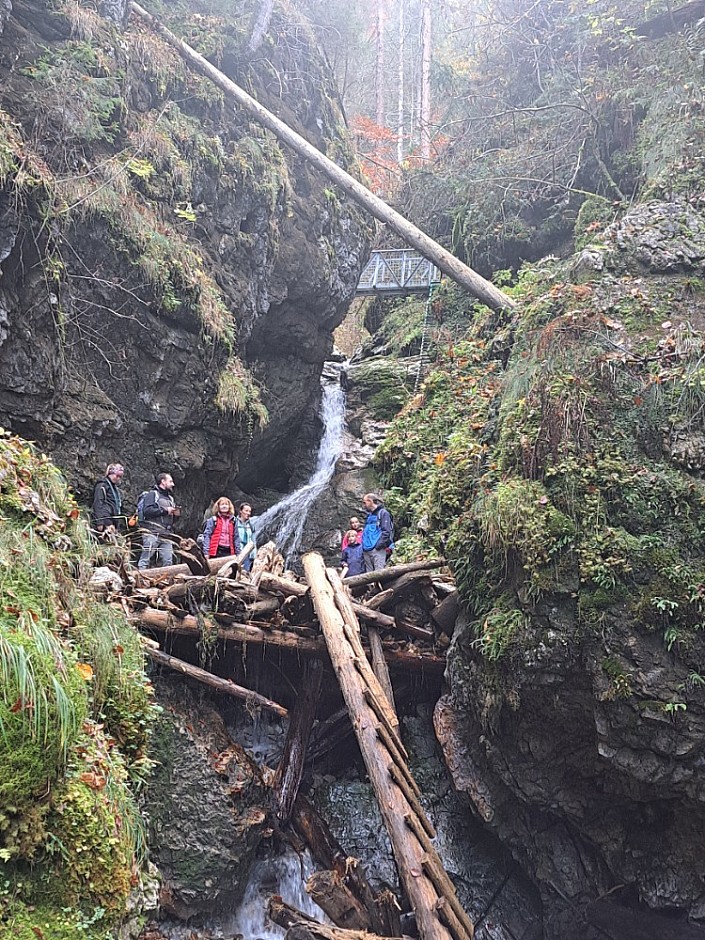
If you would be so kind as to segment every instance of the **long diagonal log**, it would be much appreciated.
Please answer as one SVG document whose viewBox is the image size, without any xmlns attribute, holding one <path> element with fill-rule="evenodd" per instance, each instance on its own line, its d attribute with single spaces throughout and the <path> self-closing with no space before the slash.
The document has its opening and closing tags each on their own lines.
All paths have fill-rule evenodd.
<svg viewBox="0 0 705 940">
<path fill-rule="evenodd" d="M 344 589 L 342 581 L 337 570 L 328 568 L 326 575 L 332 589 L 336 605 L 343 619 L 345 634 L 356 656 L 356 667 L 363 677 L 366 684 L 371 693 L 375 696 L 389 723 L 392 727 L 398 729 L 398 720 L 392 703 L 387 696 L 374 671 L 368 660 L 361 641 L 359 623 L 352 606 L 350 598 Z"/>
<path fill-rule="evenodd" d="M 346 703 L 370 780 L 391 841 L 402 884 L 416 914 L 416 920 L 422 940 L 450 940 L 454 936 L 441 921 L 436 905 L 441 896 L 423 870 L 424 849 L 404 821 L 404 815 L 414 812 L 403 791 L 391 780 L 389 771 L 390 755 L 378 738 L 376 716 L 368 704 L 365 687 L 356 667 L 357 653 L 350 644 L 343 616 L 336 604 L 337 600 L 320 554 L 306 553 L 302 561 L 315 609 L 324 634 L 330 657 Z M 454 940 L 468 940 L 464 935 Z"/>
<path fill-rule="evenodd" d="M 154 29 L 180 54 L 187 64 L 216 84 L 223 92 L 307 161 L 321 171 L 339 187 L 380 221 L 386 224 L 410 245 L 435 264 L 445 273 L 485 304 L 494 309 L 513 309 L 517 303 L 490 282 L 474 271 L 411 223 L 262 105 L 186 43 L 175 35 L 137 3 L 131 2 L 130 10 Z"/>
<path fill-rule="evenodd" d="M 231 681 L 214 675 L 207 671 L 178 659 L 160 650 L 147 648 L 146 652 L 151 659 L 201 683 L 206 685 L 223 694 L 244 700 L 249 704 L 259 706 L 275 713 L 281 717 L 288 717 L 287 709 L 275 702 L 257 693 L 237 685 Z"/>
<path fill-rule="evenodd" d="M 320 659 L 310 659 L 304 662 L 296 702 L 293 708 L 281 759 L 275 775 L 274 786 L 277 807 L 276 814 L 280 822 L 286 822 L 290 818 L 302 778 L 307 747 L 320 694 L 323 671 L 323 665 Z"/>
</svg>

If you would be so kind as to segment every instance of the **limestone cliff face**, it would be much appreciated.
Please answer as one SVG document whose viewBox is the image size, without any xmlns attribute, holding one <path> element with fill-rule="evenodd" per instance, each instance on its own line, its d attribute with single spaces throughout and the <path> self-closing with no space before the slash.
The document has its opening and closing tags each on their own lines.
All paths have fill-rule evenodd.
<svg viewBox="0 0 705 940">
<path fill-rule="evenodd" d="M 318 375 L 357 280 L 370 231 L 358 210 L 232 106 L 205 80 L 189 74 L 174 52 L 137 23 L 122 31 L 78 4 L 47 8 L 40 0 L 0 5 L 0 208 L 0 420 L 49 449 L 83 496 L 111 459 L 119 459 L 128 467 L 127 490 L 134 497 L 158 468 L 173 471 L 182 501 L 195 521 L 210 498 L 231 489 L 239 473 L 250 484 L 282 481 L 281 462 L 296 437 L 298 425 L 318 393 Z M 239 3 L 226 21 L 205 6 L 197 14 L 173 4 L 167 11 L 178 30 L 269 107 L 339 162 L 350 163 L 342 120 L 325 66 L 302 25 L 276 12 L 264 54 L 249 62 L 244 50 L 255 4 Z"/>
</svg>

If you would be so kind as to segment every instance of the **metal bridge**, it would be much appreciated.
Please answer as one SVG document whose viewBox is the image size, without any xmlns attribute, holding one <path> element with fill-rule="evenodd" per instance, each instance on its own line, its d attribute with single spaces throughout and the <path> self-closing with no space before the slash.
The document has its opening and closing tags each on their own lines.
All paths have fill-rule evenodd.
<svg viewBox="0 0 705 940">
<path fill-rule="evenodd" d="M 440 283 L 441 275 L 437 267 L 431 262 L 413 249 L 374 250 L 359 280 L 356 291 L 356 295 L 373 295 L 382 294 L 390 296 L 401 296 L 414 293 L 427 293 L 433 285 Z"/>
</svg>

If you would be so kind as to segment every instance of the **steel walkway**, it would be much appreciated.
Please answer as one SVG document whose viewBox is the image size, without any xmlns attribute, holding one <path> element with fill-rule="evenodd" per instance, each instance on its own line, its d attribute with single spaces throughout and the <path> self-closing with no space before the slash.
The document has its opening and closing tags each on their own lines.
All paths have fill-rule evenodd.
<svg viewBox="0 0 705 940">
<path fill-rule="evenodd" d="M 440 283 L 441 275 L 437 267 L 431 262 L 413 249 L 395 249 L 393 250 L 378 250 L 373 252 L 368 263 L 361 274 L 356 291 L 357 295 L 373 295 L 402 296 L 415 293 L 427 293 L 433 285 Z"/>
</svg>

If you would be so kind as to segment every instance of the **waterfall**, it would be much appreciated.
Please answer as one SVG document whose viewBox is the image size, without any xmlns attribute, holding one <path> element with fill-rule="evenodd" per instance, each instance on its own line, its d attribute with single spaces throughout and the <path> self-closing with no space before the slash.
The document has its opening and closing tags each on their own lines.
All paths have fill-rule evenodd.
<svg viewBox="0 0 705 940">
<path fill-rule="evenodd" d="M 324 429 L 317 456 L 315 468 L 308 481 L 294 492 L 285 497 L 257 518 L 256 525 L 257 533 L 268 532 L 276 543 L 278 549 L 286 559 L 297 554 L 300 548 L 304 526 L 310 510 L 331 479 L 341 450 L 345 421 L 345 397 L 341 383 L 342 364 L 329 363 L 321 378 L 322 394 L 320 416 Z"/>
<path fill-rule="evenodd" d="M 229 936 L 241 936 L 243 940 L 282 940 L 285 931 L 268 920 L 266 913 L 268 899 L 273 895 L 279 895 L 284 901 L 323 923 L 329 923 L 328 919 L 305 891 L 304 886 L 306 879 L 316 870 L 308 850 L 300 858 L 291 847 L 286 847 L 282 855 L 260 859 L 254 864 L 242 903 L 234 917 L 224 925 Z"/>
</svg>

